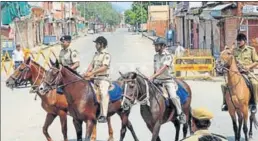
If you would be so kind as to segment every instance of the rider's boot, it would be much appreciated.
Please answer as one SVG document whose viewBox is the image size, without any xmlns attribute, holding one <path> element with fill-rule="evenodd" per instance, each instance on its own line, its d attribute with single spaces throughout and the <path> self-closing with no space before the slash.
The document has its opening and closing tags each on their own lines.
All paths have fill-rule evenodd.
<svg viewBox="0 0 258 141">
<path fill-rule="evenodd" d="M 223 98 L 223 102 L 221 110 L 223 111 L 227 111 L 228 109 L 225 98 L 226 89 L 225 86 L 222 85 L 221 87 L 222 91 Z"/>
<path fill-rule="evenodd" d="M 178 116 L 177 114 L 177 118 L 181 124 L 185 124 L 186 122 L 186 117 L 181 108 L 181 106 L 179 98 L 171 98 L 172 101 L 176 108 Z"/>
</svg>

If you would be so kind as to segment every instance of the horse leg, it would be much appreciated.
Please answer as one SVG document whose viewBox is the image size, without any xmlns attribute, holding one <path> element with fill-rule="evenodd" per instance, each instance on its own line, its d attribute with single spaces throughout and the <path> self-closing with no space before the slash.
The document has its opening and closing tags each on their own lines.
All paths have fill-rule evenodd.
<svg viewBox="0 0 258 141">
<path fill-rule="evenodd" d="M 96 127 L 97 129 L 97 125 L 95 123 L 95 127 L 94 125 L 91 137 L 91 140 L 94 141 L 96 140 L 97 131 Z"/>
<path fill-rule="evenodd" d="M 139 141 L 137 136 L 136 135 L 132 125 L 130 121 L 129 120 L 128 118 L 127 127 L 130 131 L 131 132 L 133 137 L 135 141 Z"/>
<path fill-rule="evenodd" d="M 243 116 L 241 112 L 242 111 L 237 111 L 238 119 L 238 124 L 239 122 L 238 127 L 239 125 L 238 130 L 238 140 L 240 141 L 241 137 L 241 132 L 243 121 Z"/>
<path fill-rule="evenodd" d="M 77 141 L 82 141 L 82 121 L 80 120 L 76 120 L 78 119 L 73 118 L 73 122 L 76 132 L 77 137 Z"/>
<path fill-rule="evenodd" d="M 113 134 L 113 129 L 111 123 L 111 119 L 110 121 L 111 117 L 108 117 L 107 120 L 109 133 L 109 137 L 108 141 L 114 141 Z"/>
<path fill-rule="evenodd" d="M 126 127 L 129 129 L 132 134 L 133 137 L 135 141 L 138 141 L 138 139 L 135 133 L 132 125 L 128 118 L 129 114 L 129 112 L 125 113 L 121 113 L 121 114 L 119 113 L 122 123 L 122 125 L 120 137 L 120 141 L 123 141 L 126 131 Z"/>
<path fill-rule="evenodd" d="M 150 141 L 156 141 L 158 137 L 160 129 L 160 125 L 161 126 L 159 119 L 155 124 L 153 130 L 152 140 Z"/>
<path fill-rule="evenodd" d="M 56 117 L 58 115 L 50 114 L 52 113 L 47 113 L 47 114 L 43 128 L 43 133 L 47 139 L 48 141 L 52 141 L 52 140 L 48 133 L 48 128 L 52 123 Z"/>
<path fill-rule="evenodd" d="M 85 129 L 87 129 L 86 134 L 86 138 L 85 136 L 86 141 L 90 141 L 90 138 L 92 134 L 94 126 L 96 126 L 96 121 L 91 120 L 87 120 L 87 126 L 86 124 L 87 128 Z"/>
<path fill-rule="evenodd" d="M 64 136 L 64 141 L 68 141 L 67 136 L 67 113 L 64 111 L 60 110 L 60 112 L 58 113 L 60 120 L 62 128 L 63 138 Z"/>
<path fill-rule="evenodd" d="M 243 129 L 245 136 L 245 140 L 248 141 L 248 134 L 247 136 L 248 129 L 247 125 L 248 115 L 248 108 L 246 105 L 244 108 L 243 114 L 244 122 Z"/>
<path fill-rule="evenodd" d="M 180 126 L 179 120 L 178 122 L 177 119 L 174 123 L 175 129 L 176 127 L 176 132 L 175 141 L 178 141 L 179 140 Z M 187 122 L 185 125 L 184 123 L 184 129 L 186 125 L 187 127 Z M 186 130 L 187 132 L 187 128 L 186 126 Z M 185 138 L 185 137 L 184 136 L 184 138 Z"/>
<path fill-rule="evenodd" d="M 253 117 L 251 116 L 255 116 L 251 113 L 250 118 L 249 116 L 250 121 L 250 125 L 249 138 L 252 138 L 253 132 L 252 131 L 253 121 Z"/>
</svg>

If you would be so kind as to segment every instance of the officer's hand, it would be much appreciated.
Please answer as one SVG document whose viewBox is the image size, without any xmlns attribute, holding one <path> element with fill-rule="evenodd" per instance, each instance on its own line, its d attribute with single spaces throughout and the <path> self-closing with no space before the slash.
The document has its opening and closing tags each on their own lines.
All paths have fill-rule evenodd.
<svg viewBox="0 0 258 141">
<path fill-rule="evenodd" d="M 85 76 L 85 77 L 89 77 L 93 76 L 93 73 L 91 72 L 87 72 Z"/>
<path fill-rule="evenodd" d="M 148 80 L 151 82 L 153 82 L 154 77 L 153 79 L 153 77 L 149 77 Z"/>
<path fill-rule="evenodd" d="M 250 71 L 251 67 L 250 69 L 250 66 L 245 66 L 244 69 L 246 71 Z"/>
</svg>

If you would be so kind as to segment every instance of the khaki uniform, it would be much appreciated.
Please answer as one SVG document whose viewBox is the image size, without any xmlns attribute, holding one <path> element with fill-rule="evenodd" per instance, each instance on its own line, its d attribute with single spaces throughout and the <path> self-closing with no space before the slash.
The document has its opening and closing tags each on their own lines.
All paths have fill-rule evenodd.
<svg viewBox="0 0 258 141">
<path fill-rule="evenodd" d="M 210 136 L 215 137 L 221 139 L 221 141 L 228 141 L 228 139 L 227 138 L 220 135 L 210 133 L 208 130 L 199 130 L 195 132 L 194 135 L 191 136 L 180 141 L 198 141 L 199 139 L 200 138 L 206 136 Z"/>
<path fill-rule="evenodd" d="M 246 45 L 243 49 L 238 48 L 234 48 L 233 50 L 233 54 L 238 62 L 244 66 L 247 66 L 253 63 L 254 62 L 258 62 L 258 56 L 257 56 L 255 48 Z M 258 98 L 257 100 L 258 94 L 258 83 L 254 78 L 253 79 L 251 75 L 248 75 L 249 79 L 251 82 L 253 86 L 254 94 L 255 101 L 258 102 Z M 226 84 L 223 84 L 222 87 L 222 91 L 225 92 L 225 88 Z M 252 72 L 253 72 L 253 70 L 249 70 Z"/>
<path fill-rule="evenodd" d="M 61 50 L 59 55 L 59 59 L 62 65 L 65 66 L 71 67 L 74 63 L 79 62 L 79 56 L 77 51 L 75 50 L 73 50 L 69 48 L 65 49 L 63 49 Z"/>
<path fill-rule="evenodd" d="M 180 99 L 177 95 L 176 93 L 177 89 L 177 85 L 175 81 L 172 79 L 173 77 L 171 73 L 172 69 L 172 60 L 173 62 L 172 55 L 166 50 L 165 49 L 161 55 L 159 53 L 155 54 L 154 59 L 154 70 L 155 72 L 162 68 L 165 65 L 169 67 L 168 69 L 163 72 L 164 73 L 155 78 L 160 81 L 161 81 L 168 91 L 169 94 L 172 101 L 176 107 L 177 111 L 177 114 L 181 114 L 182 112 L 180 101 Z M 167 98 L 168 98 L 168 95 L 163 95 Z"/>
<path fill-rule="evenodd" d="M 228 141 L 226 137 L 219 135 L 211 133 L 207 130 L 199 130 L 195 131 L 194 135 L 193 135 L 181 140 L 182 141 L 198 141 L 198 139 L 206 136 L 211 137 L 218 138 L 222 140 L 223 141 Z M 193 118 L 200 120 L 209 120 L 213 118 L 213 114 L 206 109 L 204 108 L 197 108 L 192 110 L 192 114 Z M 207 137 L 206 140 L 208 140 Z"/>
<path fill-rule="evenodd" d="M 108 66 L 108 67 L 107 71 L 100 73 L 95 76 L 97 78 L 101 78 L 94 81 L 94 85 L 99 88 L 102 99 L 101 97 L 102 102 L 101 100 L 103 115 L 103 116 L 107 116 L 109 100 L 109 96 L 108 92 L 110 85 L 109 76 L 110 72 L 110 67 L 111 57 L 109 53 L 108 53 L 106 49 L 105 49 L 100 52 L 96 52 L 93 58 L 92 67 L 93 65 L 93 71 L 94 71 L 98 69 L 104 65 Z"/>
</svg>

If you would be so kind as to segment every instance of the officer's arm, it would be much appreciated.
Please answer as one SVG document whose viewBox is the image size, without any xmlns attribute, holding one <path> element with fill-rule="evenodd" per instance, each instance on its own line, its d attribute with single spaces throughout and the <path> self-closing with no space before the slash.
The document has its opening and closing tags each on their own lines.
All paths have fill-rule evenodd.
<svg viewBox="0 0 258 141">
<path fill-rule="evenodd" d="M 102 65 L 103 63 L 103 66 L 96 70 L 91 73 L 94 75 L 96 75 L 97 74 L 105 71 L 109 68 L 111 60 L 111 56 L 108 54 L 105 55 Z"/>
<path fill-rule="evenodd" d="M 253 48 L 252 53 L 252 59 L 253 63 L 248 66 L 249 69 L 251 69 L 255 68 L 258 64 L 258 56 L 257 56 L 255 48 Z"/>
<path fill-rule="evenodd" d="M 70 66 L 70 68 L 74 70 L 78 68 L 80 65 L 78 53 L 75 51 L 73 51 L 72 54 L 72 59 L 73 65 Z"/>
<path fill-rule="evenodd" d="M 166 59 L 163 64 L 163 67 L 162 67 L 158 70 L 156 72 L 152 77 L 155 78 L 162 74 L 165 70 L 166 72 L 166 69 L 169 69 L 170 64 L 171 66 L 172 61 L 172 57 L 170 55 L 166 56 L 165 60 Z"/>
</svg>

